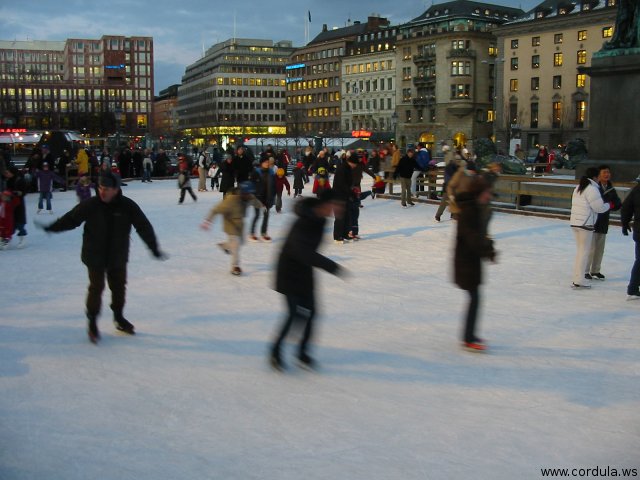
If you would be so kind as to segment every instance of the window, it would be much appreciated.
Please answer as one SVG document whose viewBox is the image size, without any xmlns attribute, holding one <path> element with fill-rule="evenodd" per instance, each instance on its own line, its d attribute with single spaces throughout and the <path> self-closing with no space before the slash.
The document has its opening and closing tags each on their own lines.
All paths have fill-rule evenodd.
<svg viewBox="0 0 640 480">
<path fill-rule="evenodd" d="M 488 49 L 488 54 L 491 56 L 496 56 L 498 55 L 498 51 L 497 47 L 495 43 L 490 43 Z"/>
<path fill-rule="evenodd" d="M 531 80 L 531 90 L 539 90 L 540 80 L 540 78 L 538 77 L 532 77 Z"/>
<path fill-rule="evenodd" d="M 531 58 L 531 68 L 534 69 L 539 68 L 540 66 L 540 55 L 533 55 Z"/>
<path fill-rule="evenodd" d="M 512 57 L 510 61 L 511 70 L 517 70 L 518 68 L 518 57 Z"/>
<path fill-rule="evenodd" d="M 510 82 L 510 91 L 513 92 L 517 92 L 518 90 L 518 79 L 511 79 Z"/>
<path fill-rule="evenodd" d="M 453 61 L 451 65 L 451 75 L 453 76 L 466 75 L 470 75 L 470 61 Z M 424 76 L 433 76 L 428 74 Z"/>
<path fill-rule="evenodd" d="M 553 88 L 556 89 L 560 89 L 562 85 L 562 76 L 560 75 L 555 75 L 557 76 L 553 76 Z"/>
<path fill-rule="evenodd" d="M 540 37 L 538 36 L 534 36 L 536 37 L 532 37 L 532 46 L 537 47 L 535 46 L 540 46 Z"/>
<path fill-rule="evenodd" d="M 587 39 L 587 31 L 585 30 L 581 30 L 579 31 L 578 32 L 578 41 L 586 41 Z"/>
<path fill-rule="evenodd" d="M 517 39 L 512 39 L 511 42 L 511 47 L 512 49 L 516 49 L 518 48 L 519 40 Z"/>
<path fill-rule="evenodd" d="M 579 88 L 584 88 L 586 84 L 586 74 L 577 74 L 576 77 L 576 87 Z"/>
<path fill-rule="evenodd" d="M 460 98 L 469 98 L 470 94 L 470 84 L 455 84 L 451 86 L 451 99 Z"/>
<path fill-rule="evenodd" d="M 579 50 L 577 53 L 577 64 L 586 64 L 587 58 L 586 50 Z"/>
<path fill-rule="evenodd" d="M 554 66 L 562 66 L 563 64 L 563 54 L 560 52 L 556 53 L 554 53 Z"/>
<path fill-rule="evenodd" d="M 539 106 L 537 102 L 535 102 L 530 104 L 530 128 L 537 128 L 538 126 Z"/>
<path fill-rule="evenodd" d="M 586 101 L 576 101 L 575 124 L 575 128 L 584 128 L 585 124 L 586 114 Z"/>
<path fill-rule="evenodd" d="M 562 120 L 562 102 L 558 101 L 554 101 L 552 105 L 552 127 L 554 128 L 558 128 L 561 126 Z"/>
<path fill-rule="evenodd" d="M 554 44 L 562 44 L 563 42 L 563 34 L 561 33 L 557 34 L 554 34 Z"/>
<path fill-rule="evenodd" d="M 602 37 L 605 38 L 611 38 L 613 34 L 613 27 L 609 26 L 610 27 L 604 27 L 602 30 Z"/>
</svg>

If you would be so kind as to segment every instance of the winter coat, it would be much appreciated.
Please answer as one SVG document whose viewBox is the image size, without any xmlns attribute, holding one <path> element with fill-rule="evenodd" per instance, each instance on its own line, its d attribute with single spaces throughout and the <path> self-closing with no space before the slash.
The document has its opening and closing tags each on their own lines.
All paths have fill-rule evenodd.
<svg viewBox="0 0 640 480">
<path fill-rule="evenodd" d="M 294 223 L 285 241 L 277 262 L 276 285 L 275 290 L 285 295 L 290 295 L 310 299 L 314 299 L 314 284 L 313 267 L 318 267 L 335 274 L 339 268 L 337 263 L 317 252 L 323 236 L 326 219 L 316 215 L 313 209 L 320 202 L 314 198 L 306 198 L 296 203 L 294 210 L 298 218 Z"/>
<path fill-rule="evenodd" d="M 409 157 L 408 155 L 404 155 L 400 160 L 394 171 L 394 178 L 400 177 L 403 178 L 411 178 L 416 167 L 416 161 L 415 157 Z"/>
<path fill-rule="evenodd" d="M 7 239 L 11 238 L 15 229 L 15 219 L 14 210 L 20 204 L 20 199 L 16 196 L 7 192 L 7 199 L 0 199 L 0 238 Z M 5 197 L 5 192 L 2 192 L 2 196 Z"/>
<path fill-rule="evenodd" d="M 493 242 L 487 235 L 488 210 L 485 206 L 478 204 L 476 199 L 466 192 L 459 195 L 458 204 L 460 211 L 457 224 L 456 242 L 454 260 L 454 281 L 463 290 L 473 290 L 482 283 L 482 258 L 494 259 L 495 254 Z"/>
<path fill-rule="evenodd" d="M 447 191 L 450 211 L 452 215 L 460 213 L 460 208 L 457 204 L 459 196 L 464 196 L 476 178 L 476 175 L 474 171 L 463 168 L 459 168 L 448 183 L 447 186 Z"/>
<path fill-rule="evenodd" d="M 303 189 L 304 187 L 303 169 L 296 167 L 293 170 L 293 175 L 294 179 L 293 188 L 296 189 Z"/>
<path fill-rule="evenodd" d="M 81 182 L 76 183 L 75 191 L 79 201 L 83 201 L 91 198 L 91 192 L 95 189 L 95 185 L 91 182 L 84 184 Z"/>
<path fill-rule="evenodd" d="M 142 164 L 144 172 L 145 171 L 152 171 L 153 165 L 152 159 L 149 157 L 145 157 L 143 160 Z"/>
<path fill-rule="evenodd" d="M 223 161 L 220 165 L 219 174 L 221 177 L 219 191 L 224 193 L 231 190 L 234 186 L 235 176 L 232 163 L 226 162 L 228 161 Z"/>
<path fill-rule="evenodd" d="M 253 166 L 251 158 L 245 154 L 246 155 L 240 156 L 237 155 L 233 157 L 232 163 L 236 181 L 239 184 L 244 181 L 248 180 L 251 173 L 253 169 Z"/>
<path fill-rule="evenodd" d="M 289 193 L 290 195 L 291 189 L 290 184 L 286 177 L 280 177 L 276 176 L 275 183 L 276 181 L 276 192 L 279 196 L 280 195 L 282 194 L 285 187 L 286 187 L 288 195 Z"/>
<path fill-rule="evenodd" d="M 252 173 L 250 179 L 255 186 L 256 189 L 255 196 L 258 200 L 268 208 L 272 207 L 275 201 L 276 188 L 275 187 L 275 174 L 272 168 L 264 169 L 258 166 Z"/>
<path fill-rule="evenodd" d="M 84 173 L 89 173 L 89 158 L 86 151 L 81 148 L 78 152 L 76 159 L 76 162 L 78 166 L 78 175 L 82 175 Z"/>
<path fill-rule="evenodd" d="M 261 202 L 253 195 L 249 195 L 243 198 L 238 189 L 234 189 L 227 192 L 223 200 L 212 208 L 206 217 L 207 221 L 211 222 L 217 214 L 222 215 L 224 220 L 223 229 L 226 234 L 235 236 L 242 237 L 244 232 L 244 219 L 247 206 L 252 205 L 257 208 L 263 208 Z"/>
<path fill-rule="evenodd" d="M 330 189 L 331 185 L 329 181 L 328 175 L 316 175 L 314 179 L 314 185 L 313 183 L 312 193 L 318 195 L 325 190 Z"/>
<path fill-rule="evenodd" d="M 352 170 L 352 186 L 360 188 L 363 175 L 363 173 L 367 173 L 372 179 L 375 179 L 375 175 L 370 171 L 369 167 L 361 162 L 359 162 Z"/>
<path fill-rule="evenodd" d="M 616 191 L 611 182 L 608 182 L 606 186 L 599 184 L 599 188 L 602 198 L 605 203 L 613 202 L 614 208 L 598 215 L 594 228 L 594 232 L 602 234 L 607 234 L 610 220 L 610 212 L 620 210 L 622 203 Z"/>
<path fill-rule="evenodd" d="M 52 192 L 53 186 L 54 181 L 64 186 L 65 181 L 59 176 L 50 170 L 40 170 L 35 173 L 37 183 L 37 187 L 39 192 Z"/>
<path fill-rule="evenodd" d="M 336 199 L 345 201 L 349 199 L 352 195 L 353 179 L 352 170 L 347 161 L 343 161 L 336 169 L 336 172 L 333 179 L 333 188 Z"/>
<path fill-rule="evenodd" d="M 633 229 L 636 234 L 640 234 L 640 184 L 638 184 L 630 191 L 622 204 L 621 211 L 621 222 L 623 228 L 629 229 L 631 220 L 634 220 L 633 225 Z"/>
<path fill-rule="evenodd" d="M 23 175 L 15 172 L 14 176 L 7 181 L 7 189 L 11 191 L 15 197 L 19 199 L 19 201 L 14 208 L 14 219 L 16 225 L 26 225 L 26 213 L 25 198 L 29 190 L 29 184 Z"/>
<path fill-rule="evenodd" d="M 116 197 L 109 203 L 104 203 L 98 195 L 78 204 L 71 210 L 44 230 L 50 232 L 60 232 L 75 229 L 84 222 L 83 240 L 81 258 L 83 263 L 89 268 L 124 268 L 128 262 L 129 254 L 131 227 L 133 226 L 141 238 L 155 256 L 159 255 L 158 245 L 153 227 L 138 205 L 119 191 Z"/>
<path fill-rule="evenodd" d="M 574 190 L 572 198 L 570 224 L 573 227 L 578 227 L 593 230 L 596 219 L 598 214 L 607 212 L 610 208 L 609 204 L 604 202 L 601 195 L 596 182 L 589 178 L 589 185 L 580 193 L 577 186 Z"/>
</svg>

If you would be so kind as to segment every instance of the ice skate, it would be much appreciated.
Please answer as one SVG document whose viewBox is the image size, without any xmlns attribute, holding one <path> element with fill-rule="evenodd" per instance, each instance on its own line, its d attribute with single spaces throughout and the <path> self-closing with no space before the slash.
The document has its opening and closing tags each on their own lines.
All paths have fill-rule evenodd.
<svg viewBox="0 0 640 480">
<path fill-rule="evenodd" d="M 282 372 L 286 370 L 286 366 L 282 359 L 280 355 L 275 353 L 272 353 L 269 358 L 269 363 L 272 368 L 277 371 Z"/>
<path fill-rule="evenodd" d="M 97 327 L 97 320 L 95 316 L 87 315 L 88 319 L 88 327 L 87 331 L 90 342 L 94 344 L 97 344 L 101 337 L 99 331 Z"/>
<path fill-rule="evenodd" d="M 592 278 L 593 279 L 603 281 L 605 280 L 605 276 L 603 274 L 599 273 L 590 273 L 590 275 Z"/>
<path fill-rule="evenodd" d="M 262 240 L 266 242 L 271 242 L 272 238 L 268 235 L 264 234 L 263 236 L 262 234 Z"/>
<path fill-rule="evenodd" d="M 231 273 L 233 275 L 238 276 L 242 274 L 242 271 L 240 267 L 236 266 L 232 268 Z"/>
<path fill-rule="evenodd" d="M 129 322 L 128 320 L 121 316 L 116 316 L 114 319 L 114 324 L 117 330 L 130 335 L 134 335 L 135 333 L 134 325 Z"/>
<path fill-rule="evenodd" d="M 297 363 L 300 368 L 310 371 L 317 370 L 317 362 L 311 357 L 305 353 L 301 353 L 297 358 Z"/>
<path fill-rule="evenodd" d="M 575 290 L 586 289 L 591 289 L 591 286 L 589 285 L 577 284 L 574 282 L 571 287 L 571 288 Z"/>
<path fill-rule="evenodd" d="M 26 240 L 24 236 L 20 236 L 22 237 L 19 237 L 17 247 L 18 248 L 20 249 L 25 247 L 26 245 Z"/>
<path fill-rule="evenodd" d="M 463 342 L 462 347 L 466 350 L 473 352 L 483 352 L 487 351 L 487 345 L 480 341 L 474 341 L 472 342 Z"/>
</svg>

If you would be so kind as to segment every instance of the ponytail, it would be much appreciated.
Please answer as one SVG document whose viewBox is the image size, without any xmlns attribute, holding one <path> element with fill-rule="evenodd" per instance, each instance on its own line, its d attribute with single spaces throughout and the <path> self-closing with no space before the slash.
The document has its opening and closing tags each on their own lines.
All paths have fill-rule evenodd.
<svg viewBox="0 0 640 480">
<path fill-rule="evenodd" d="M 581 177 L 577 190 L 581 195 L 583 192 L 590 183 L 590 180 L 598 177 L 599 173 L 598 168 L 593 167 L 589 167 L 586 171 L 584 176 Z"/>
</svg>

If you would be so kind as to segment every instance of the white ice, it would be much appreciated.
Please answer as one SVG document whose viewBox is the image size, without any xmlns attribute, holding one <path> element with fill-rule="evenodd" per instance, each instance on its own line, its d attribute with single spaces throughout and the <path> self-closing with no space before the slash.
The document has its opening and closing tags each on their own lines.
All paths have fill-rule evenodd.
<svg viewBox="0 0 640 480">
<path fill-rule="evenodd" d="M 28 196 L 28 247 L 0 252 L 0 476 L 1 480 L 313 479 L 540 479 L 542 468 L 640 467 L 640 301 L 626 301 L 626 286 L 634 255 L 634 242 L 613 225 L 608 236 L 603 271 L 608 278 L 584 292 L 570 289 L 575 244 L 567 221 L 496 213 L 490 227 L 500 253 L 498 265 L 486 265 L 479 330 L 490 346 L 489 354 L 473 354 L 460 349 L 459 334 L 467 297 L 451 283 L 453 221 L 434 222 L 435 206 L 423 204 L 404 210 L 395 200 L 367 199 L 360 220 L 363 241 L 336 246 L 328 229 L 322 251 L 352 272 L 346 281 L 318 273 L 320 314 L 313 353 L 321 366 L 317 373 L 304 372 L 292 365 L 292 347 L 285 355 L 291 367 L 284 375 L 270 370 L 265 359 L 269 342 L 284 313 L 284 300 L 272 290 L 274 261 L 292 218 L 292 198 L 285 198 L 285 214 L 273 214 L 270 229 L 274 243 L 246 243 L 241 250 L 242 277 L 229 275 L 229 258 L 215 246 L 224 238 L 219 217 L 209 233 L 197 228 L 205 214 L 222 196 L 217 192 L 200 193 L 196 204 L 177 205 L 176 181 L 132 182 L 123 190 L 145 210 L 169 259 L 163 263 L 152 259 L 141 239 L 133 232 L 126 313 L 139 332 L 135 337 L 118 336 L 112 326 L 107 289 L 100 324 L 103 340 L 97 347 L 87 340 L 84 313 L 87 273 L 79 258 L 82 229 L 50 236 L 34 228 L 37 195 Z M 74 192 L 54 193 L 55 216 L 38 215 L 49 222 L 75 205 Z"/>
</svg>

